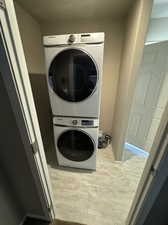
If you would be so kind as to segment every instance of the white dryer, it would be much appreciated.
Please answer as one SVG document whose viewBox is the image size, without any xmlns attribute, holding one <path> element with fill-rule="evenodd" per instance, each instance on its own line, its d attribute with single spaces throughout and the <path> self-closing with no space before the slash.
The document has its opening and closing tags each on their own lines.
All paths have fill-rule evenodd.
<svg viewBox="0 0 168 225">
<path fill-rule="evenodd" d="M 51 105 L 53 115 L 56 116 L 87 117 L 92 118 L 98 118 L 100 109 L 100 98 L 103 63 L 104 33 L 90 33 L 84 34 L 78 34 L 49 36 L 45 36 L 44 39 L 45 56 L 48 87 Z"/>
<path fill-rule="evenodd" d="M 96 119 L 87 119 L 75 118 L 65 117 L 67 118 L 59 117 L 54 117 L 53 120 L 54 132 L 55 146 L 58 163 L 61 167 L 62 166 L 77 168 L 81 168 L 85 169 L 94 170 L 96 169 L 96 154 L 98 142 L 98 120 Z"/>
</svg>

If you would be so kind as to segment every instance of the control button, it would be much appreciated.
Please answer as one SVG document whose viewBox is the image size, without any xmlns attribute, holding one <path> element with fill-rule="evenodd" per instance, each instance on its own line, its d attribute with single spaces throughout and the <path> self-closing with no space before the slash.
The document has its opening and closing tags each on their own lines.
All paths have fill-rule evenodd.
<svg viewBox="0 0 168 225">
<path fill-rule="evenodd" d="M 79 124 L 78 123 L 78 120 L 72 120 L 72 124 L 75 125 Z"/>
<path fill-rule="evenodd" d="M 71 45 L 73 42 L 75 42 L 75 36 L 74 35 L 70 35 L 68 41 Z"/>
</svg>

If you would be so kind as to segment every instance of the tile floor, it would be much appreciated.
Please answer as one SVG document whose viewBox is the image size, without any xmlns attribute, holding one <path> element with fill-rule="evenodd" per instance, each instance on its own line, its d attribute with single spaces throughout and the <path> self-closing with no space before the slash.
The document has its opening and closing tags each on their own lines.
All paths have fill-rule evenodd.
<svg viewBox="0 0 168 225">
<path fill-rule="evenodd" d="M 115 161 L 111 147 L 109 147 L 103 150 L 99 149 L 97 153 L 97 170 L 94 172 L 90 172 L 81 170 L 60 168 L 56 166 L 56 162 L 53 162 L 54 156 L 49 159 L 48 163 L 49 171 L 51 178 L 55 201 L 54 205 L 56 212 L 56 218 L 64 220 L 77 222 L 89 225 L 124 225 L 136 190 L 145 164 L 146 160 L 143 156 L 134 155 L 124 162 Z"/>
</svg>

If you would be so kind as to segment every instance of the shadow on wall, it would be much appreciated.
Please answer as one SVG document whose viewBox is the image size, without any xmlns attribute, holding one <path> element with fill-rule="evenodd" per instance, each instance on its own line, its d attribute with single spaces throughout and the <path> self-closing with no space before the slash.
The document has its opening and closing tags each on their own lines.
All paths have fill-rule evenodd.
<svg viewBox="0 0 168 225">
<path fill-rule="evenodd" d="M 31 84 L 36 108 L 39 122 L 41 132 L 45 151 L 47 151 L 52 148 L 53 148 L 54 144 L 53 141 L 53 137 L 52 118 L 52 114 L 51 112 L 47 85 L 46 78 L 45 74 L 31 74 L 33 73 L 29 74 Z"/>
</svg>

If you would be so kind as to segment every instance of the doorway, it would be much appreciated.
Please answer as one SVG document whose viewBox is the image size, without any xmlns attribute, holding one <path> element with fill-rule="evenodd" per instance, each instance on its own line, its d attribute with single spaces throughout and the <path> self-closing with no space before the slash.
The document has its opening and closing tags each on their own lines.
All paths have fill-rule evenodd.
<svg viewBox="0 0 168 225">
<path fill-rule="evenodd" d="M 126 219 L 138 186 L 139 181 L 145 165 L 147 157 L 143 155 L 136 157 L 129 156 L 127 159 L 120 162 L 115 160 L 111 144 L 105 149 L 97 151 L 97 171 L 93 173 L 86 171 L 67 168 L 61 168 L 57 166 L 55 150 L 54 146 L 50 146 L 46 148 L 46 154 L 48 162 L 48 166 L 51 178 L 55 201 L 54 205 L 56 213 L 56 217 L 62 219 L 69 221 L 80 222 L 84 224 L 119 225 L 123 225 Z M 114 38 L 117 32 L 119 33 L 118 25 L 115 26 L 116 31 L 114 32 L 105 31 L 107 35 L 106 53 L 110 46 L 108 43 L 114 43 L 110 52 L 115 52 L 114 58 L 111 60 L 106 54 L 105 58 L 105 74 L 118 74 L 109 69 L 111 65 L 118 73 L 118 68 L 114 67 L 113 63 L 118 66 L 121 51 L 115 51 L 115 45 L 118 46 L 113 41 L 118 39 L 119 35 Z M 88 25 L 79 24 L 78 29 L 67 26 L 65 31 L 62 30 L 68 24 L 63 21 L 61 26 L 54 24 L 53 28 L 48 32 L 49 25 L 43 26 L 43 35 L 50 35 L 50 31 L 55 32 L 62 33 L 70 31 L 70 33 L 81 32 L 83 32 L 84 26 L 87 32 L 91 29 L 93 33 L 93 27 L 88 28 Z M 108 81 L 112 76 L 106 75 L 105 87 L 103 91 L 103 97 L 102 112 L 105 112 L 107 108 L 111 119 L 112 115 L 111 110 L 113 104 L 104 104 L 109 102 L 108 99 L 113 99 L 107 90 L 112 91 L 115 96 L 116 88 L 112 88 L 111 84 L 118 84 L 115 80 L 117 76 L 115 76 L 114 82 Z M 37 96 L 34 94 L 37 107 L 40 111 L 45 106 L 43 97 L 44 95 L 48 96 L 47 89 Z M 35 74 L 34 78 L 32 80 L 32 84 L 34 90 L 34 93 L 41 88 L 39 80 L 41 79 L 39 75 Z M 104 30 L 108 28 L 107 24 L 95 28 L 98 32 L 100 28 Z M 35 76 L 38 81 L 35 86 L 33 82 Z M 44 136 L 47 135 L 47 129 L 43 130 L 41 125 Z M 107 125 L 111 124 L 111 120 L 107 119 Z M 134 143 L 128 140 L 127 139 L 128 144 Z M 145 150 L 143 149 L 142 153 L 147 154 Z M 39 99 L 42 99 L 40 106 Z M 67 143 L 61 142 L 61 145 Z M 29 9 L 33 8 L 31 5 Z M 107 114 L 102 113 L 103 116 Z M 109 27 L 111 28 L 111 23 Z M 59 92 L 61 96 L 60 89 Z"/>
<path fill-rule="evenodd" d="M 167 90 L 168 86 L 168 59 L 167 55 L 168 45 L 168 41 L 164 41 L 157 43 L 147 43 L 145 44 L 143 57 L 138 74 L 134 96 L 130 114 L 124 153 L 123 158 L 126 159 L 131 155 L 138 154 L 142 155 L 146 158 L 149 154 L 158 128 L 165 108 L 168 100 Z"/>
</svg>

